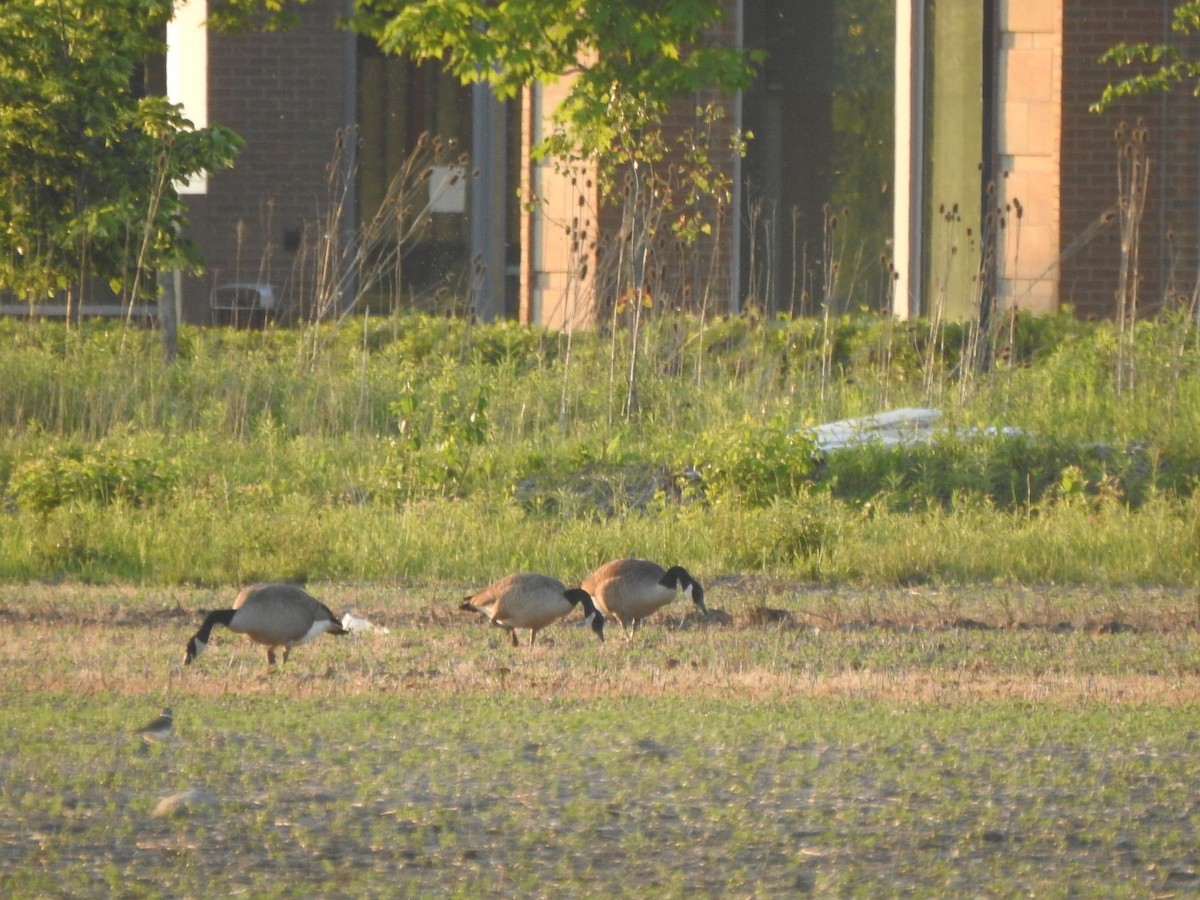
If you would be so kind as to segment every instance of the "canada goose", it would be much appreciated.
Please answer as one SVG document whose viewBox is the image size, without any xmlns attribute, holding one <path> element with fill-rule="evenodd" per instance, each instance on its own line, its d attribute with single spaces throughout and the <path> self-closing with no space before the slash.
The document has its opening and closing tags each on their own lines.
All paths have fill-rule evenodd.
<svg viewBox="0 0 1200 900">
<path fill-rule="evenodd" d="M 348 633 L 330 609 L 296 585 L 273 583 L 248 587 L 239 592 L 232 609 L 209 611 L 199 630 L 188 642 L 184 663 L 189 664 L 204 651 L 215 625 L 222 624 L 235 632 L 244 634 L 253 641 L 266 646 L 268 665 L 275 664 L 275 648 L 283 646 L 283 662 L 287 662 L 290 648 L 306 643 L 326 631 L 337 636 Z"/>
<path fill-rule="evenodd" d="M 147 743 L 154 743 L 166 740 L 173 734 L 173 715 L 171 707 L 165 707 L 159 716 L 142 727 L 135 732 Z"/>
<path fill-rule="evenodd" d="M 677 588 L 703 613 L 707 615 L 702 586 L 680 565 L 665 569 L 656 563 L 640 559 L 628 558 L 613 560 L 600 567 L 583 581 L 582 587 L 595 598 L 596 603 L 604 613 L 610 615 L 632 634 L 642 620 L 675 599 Z"/>
<path fill-rule="evenodd" d="M 538 631 L 570 613 L 576 604 L 582 604 L 586 616 L 592 616 L 592 629 L 600 640 L 604 640 L 603 632 L 604 618 L 596 608 L 590 595 L 579 588 L 567 589 L 561 581 L 542 574 L 522 573 L 507 576 L 487 586 L 471 597 L 465 598 L 459 609 L 481 613 L 494 624 L 509 630 L 514 647 L 519 645 L 516 628 L 530 628 L 530 646 L 534 643 Z"/>
</svg>

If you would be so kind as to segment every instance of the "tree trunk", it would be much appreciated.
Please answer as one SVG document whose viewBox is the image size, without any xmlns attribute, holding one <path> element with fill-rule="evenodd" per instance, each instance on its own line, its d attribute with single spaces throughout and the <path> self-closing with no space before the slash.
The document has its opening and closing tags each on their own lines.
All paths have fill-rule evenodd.
<svg viewBox="0 0 1200 900">
<path fill-rule="evenodd" d="M 169 365 L 175 361 L 178 353 L 178 324 L 180 316 L 180 301 L 181 271 L 177 270 L 160 272 L 158 276 L 159 288 L 158 309 L 159 325 L 161 333 L 164 362 Z"/>
</svg>

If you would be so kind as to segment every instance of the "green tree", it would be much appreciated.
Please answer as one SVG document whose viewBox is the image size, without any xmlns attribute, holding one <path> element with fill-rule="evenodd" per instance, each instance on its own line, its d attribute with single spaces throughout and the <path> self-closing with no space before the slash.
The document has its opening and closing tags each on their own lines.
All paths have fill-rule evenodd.
<svg viewBox="0 0 1200 900">
<path fill-rule="evenodd" d="M 538 150 L 564 159 L 576 153 L 603 159 L 614 153 L 627 156 L 627 136 L 660 125 L 670 99 L 708 88 L 730 91 L 747 86 L 754 75 L 748 53 L 722 45 L 711 37 L 722 16 L 721 0 L 584 0 L 568 3 L 552 0 L 357 0 L 354 24 L 358 30 L 376 39 L 383 51 L 422 60 L 437 60 L 464 83 L 487 82 L 501 98 L 514 96 L 521 88 L 536 82 L 551 83 L 567 75 L 576 76 L 556 117 L 562 128 L 547 138 Z"/>
<path fill-rule="evenodd" d="M 1180 47 L 1165 43 L 1159 44 L 1144 42 L 1130 44 L 1122 42 L 1112 47 L 1101 57 L 1101 61 L 1123 67 L 1137 65 L 1146 65 L 1156 67 L 1107 86 L 1098 101 L 1092 105 L 1092 111 L 1101 112 L 1121 98 L 1147 94 L 1155 91 L 1166 90 L 1179 83 L 1192 83 L 1192 94 L 1200 97 L 1200 60 L 1188 58 Z M 1175 7 L 1171 29 L 1182 36 L 1200 32 L 1200 0 L 1191 0 Z"/>
<path fill-rule="evenodd" d="M 207 26 L 218 31 L 229 33 L 237 33 L 252 29 L 267 31 L 283 30 L 297 24 L 298 18 L 291 8 L 307 3 L 309 0 L 208 0 Z"/>
<path fill-rule="evenodd" d="M 33 303 L 62 291 L 73 293 L 93 279 L 103 279 L 128 300 L 154 298 L 158 289 L 153 273 L 160 268 L 196 268 L 200 262 L 193 246 L 182 235 L 184 208 L 175 185 L 197 174 L 230 166 L 241 140 L 220 125 L 197 130 L 166 98 L 145 92 L 144 63 L 165 53 L 164 29 L 173 14 L 173 0 L 6 0 L 0 4 L 0 286 Z"/>
</svg>

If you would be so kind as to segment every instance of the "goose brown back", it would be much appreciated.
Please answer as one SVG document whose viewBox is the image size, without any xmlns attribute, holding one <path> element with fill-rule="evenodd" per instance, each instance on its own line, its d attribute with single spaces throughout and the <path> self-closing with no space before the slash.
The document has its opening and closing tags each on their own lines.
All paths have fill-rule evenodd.
<svg viewBox="0 0 1200 900">
<path fill-rule="evenodd" d="M 583 581 L 582 587 L 595 598 L 596 604 L 604 613 L 613 617 L 631 634 L 635 632 L 641 621 L 674 600 L 678 589 L 691 600 L 700 612 L 707 616 L 703 588 L 683 567 L 676 566 L 666 569 L 652 561 L 634 558 L 624 558 L 606 562 Z"/>
</svg>

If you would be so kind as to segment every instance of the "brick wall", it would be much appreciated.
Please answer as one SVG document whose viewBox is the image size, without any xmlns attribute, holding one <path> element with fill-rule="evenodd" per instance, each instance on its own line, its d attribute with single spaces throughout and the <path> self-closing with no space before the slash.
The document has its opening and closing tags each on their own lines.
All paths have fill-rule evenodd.
<svg viewBox="0 0 1200 900">
<path fill-rule="evenodd" d="M 524 206 L 521 214 L 520 321 L 568 331 L 589 326 L 594 322 L 596 221 L 595 216 L 597 190 L 593 166 L 583 162 L 566 173 L 553 161 L 544 160 L 523 166 L 522 193 L 538 202 Z M 525 92 L 522 126 L 522 155 L 529 161 L 534 134 L 546 127 L 550 113 L 571 89 L 569 77 L 537 90 L 528 87 Z M 543 123 L 533 122 L 535 114 L 543 117 Z"/>
<path fill-rule="evenodd" d="M 1188 88 L 1123 101 L 1102 116 L 1088 111 L 1108 83 L 1121 79 L 1124 71 L 1096 63 L 1099 56 L 1116 42 L 1180 40 L 1169 28 L 1174 0 L 1063 0 L 1062 185 L 1060 299 L 1088 318 L 1114 315 L 1121 250 L 1115 211 L 1118 198 L 1118 142 L 1114 136 L 1124 122 L 1126 137 L 1140 120 L 1145 123 L 1150 175 L 1140 237 L 1138 308 L 1147 314 L 1191 291 L 1196 277 L 1200 179 L 1200 104 Z M 1200 50 L 1193 39 L 1191 53 Z"/>
<path fill-rule="evenodd" d="M 311 302 L 312 256 L 309 252 L 329 203 L 328 171 L 333 157 L 336 136 L 355 111 L 347 108 L 346 54 L 353 49 L 352 39 L 334 26 L 344 6 L 339 0 L 316 0 L 298 8 L 300 26 L 283 32 L 230 36 L 209 33 L 209 119 L 227 125 L 244 138 L 245 144 L 234 169 L 214 174 L 207 194 L 189 198 L 191 230 L 205 258 L 209 273 L 198 279 L 188 279 L 184 288 L 184 315 L 189 321 L 209 321 L 208 297 L 213 285 L 234 282 L 270 282 L 288 305 Z"/>
<path fill-rule="evenodd" d="M 247 142 L 233 170 L 213 174 L 207 194 L 189 198 L 191 233 L 199 245 L 209 270 L 203 277 L 184 280 L 184 318 L 198 323 L 216 320 L 208 302 L 214 286 L 235 283 L 269 283 L 284 307 L 294 314 L 304 314 L 313 303 L 317 246 L 334 201 L 346 198 L 330 195 L 329 174 L 337 134 L 357 113 L 352 92 L 354 41 L 335 26 L 345 0 L 314 0 L 298 9 L 299 27 L 278 33 L 209 36 L 209 118 L 235 130 Z M 521 318 L 561 325 L 591 320 L 593 303 L 612 304 L 619 286 L 597 277 L 599 249 L 587 240 L 582 253 L 571 254 L 572 237 L 561 228 L 579 211 L 577 191 L 545 166 L 533 169 L 554 207 L 535 236 L 527 221 L 523 242 Z M 697 308 L 703 301 L 724 310 L 728 302 L 731 246 L 730 210 L 706 209 L 716 233 L 690 250 L 660 239 L 650 263 L 651 290 L 662 306 Z M 666 126 L 671 141 L 696 125 L 695 106 L 711 97 L 681 99 Z M 717 126 L 713 150 L 729 170 L 728 138 L 733 124 L 730 116 Z M 610 247 L 620 239 L 618 210 L 609 208 L 600 219 Z M 735 0 L 728 0 L 729 14 L 721 38 L 732 43 Z M 594 183 L 585 196 L 585 213 L 594 210 Z"/>
<path fill-rule="evenodd" d="M 1002 308 L 1014 306 L 1042 313 L 1058 307 L 1058 270 L 1056 264 L 1059 248 L 1061 147 L 1060 134 L 1062 42 L 1061 7 L 1046 0 L 1010 0 L 1001 6 L 998 27 L 998 126 L 996 136 L 999 165 L 994 208 L 1003 211 L 1006 226 L 1003 232 L 1004 263 L 999 270 L 997 287 Z"/>
</svg>

